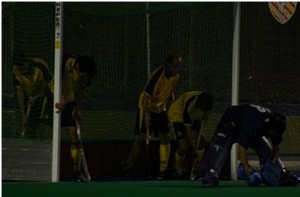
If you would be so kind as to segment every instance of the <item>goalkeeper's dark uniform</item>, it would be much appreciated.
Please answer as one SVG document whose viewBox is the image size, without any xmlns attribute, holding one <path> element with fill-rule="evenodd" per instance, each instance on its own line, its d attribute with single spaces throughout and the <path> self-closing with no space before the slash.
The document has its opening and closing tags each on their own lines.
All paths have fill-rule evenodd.
<svg viewBox="0 0 300 197">
<path fill-rule="evenodd" d="M 286 127 L 286 117 L 278 113 L 272 113 L 269 109 L 256 105 L 241 105 L 228 108 L 219 123 L 212 139 L 211 144 L 204 159 L 204 166 L 205 176 L 203 181 L 203 184 L 210 186 L 214 186 L 219 184 L 218 176 L 217 176 L 229 154 L 233 143 L 238 143 L 239 160 L 240 160 L 245 169 L 248 174 L 253 170 L 249 164 L 246 150 L 251 147 L 258 155 L 261 166 L 263 166 L 269 161 L 275 160 L 279 161 L 278 167 L 279 165 L 282 171 L 284 168 L 282 164 L 278 159 L 279 153 L 279 145 L 283 140 L 282 136 Z M 271 146 L 269 142 L 271 142 Z"/>
</svg>

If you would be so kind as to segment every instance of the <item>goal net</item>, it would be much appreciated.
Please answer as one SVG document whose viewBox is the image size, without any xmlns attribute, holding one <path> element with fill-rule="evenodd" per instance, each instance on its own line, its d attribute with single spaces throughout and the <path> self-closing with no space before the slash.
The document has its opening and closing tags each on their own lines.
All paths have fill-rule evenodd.
<svg viewBox="0 0 300 197">
<path fill-rule="evenodd" d="M 119 141 L 129 141 L 134 139 L 134 128 L 138 97 L 146 82 L 148 72 L 164 64 L 168 53 L 179 52 L 183 58 L 183 64 L 180 70 L 180 81 L 176 91 L 176 96 L 190 90 L 210 91 L 214 94 L 215 106 L 205 129 L 207 141 L 211 137 L 222 114 L 231 103 L 233 20 L 233 3 L 183 2 L 172 3 L 150 2 L 143 2 L 63 2 L 63 53 L 92 56 L 97 64 L 97 72 L 82 106 L 82 138 L 87 143 L 95 143 Z M 272 16 L 266 2 L 260 3 L 242 3 L 241 14 L 240 59 L 240 103 L 255 103 L 283 113 L 287 116 L 287 126 L 282 147 L 282 154 L 287 161 L 299 161 L 300 121 L 299 90 L 299 24 L 294 18 L 299 18 L 299 10 L 296 10 L 295 15 L 288 23 L 281 25 Z M 16 76 L 14 65 L 33 82 L 36 70 L 31 58 L 38 57 L 46 62 L 50 72 L 54 77 L 54 53 L 55 11 L 55 2 L 2 2 L 2 140 L 13 148 L 15 143 L 38 148 L 46 152 L 46 157 L 51 160 L 52 130 L 49 124 L 53 115 L 53 104 L 49 95 L 42 97 L 41 101 L 29 112 L 33 116 L 24 133 L 23 116 L 28 108 L 28 98 L 24 102 L 24 109 L 21 108 L 17 88 L 20 84 Z M 61 142 L 69 142 L 67 134 L 62 130 Z M 3 152 L 3 163 L 8 162 L 4 157 L 9 153 Z M 49 175 L 49 171 L 43 171 L 42 173 Z M 47 81 L 41 82 L 47 86 Z M 45 64 L 37 63 L 41 67 Z M 44 79 L 46 74 L 42 71 Z"/>
</svg>

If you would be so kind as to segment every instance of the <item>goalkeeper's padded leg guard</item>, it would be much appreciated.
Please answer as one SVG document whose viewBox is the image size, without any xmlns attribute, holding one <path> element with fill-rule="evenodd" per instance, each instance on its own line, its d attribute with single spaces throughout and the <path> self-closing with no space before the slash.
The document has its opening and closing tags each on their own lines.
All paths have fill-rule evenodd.
<svg viewBox="0 0 300 197">
<path fill-rule="evenodd" d="M 235 133 L 236 129 L 232 122 L 229 121 L 224 118 L 222 118 L 213 137 L 210 147 L 208 149 L 204 159 L 204 170 L 206 171 L 210 169 L 215 169 L 216 171 L 220 171 L 229 155 L 228 153 L 230 150 L 233 142 L 233 138 L 232 138 Z"/>
<path fill-rule="evenodd" d="M 210 169 L 210 170 L 206 172 L 202 181 L 202 185 L 203 183 L 204 185 L 209 187 L 214 186 L 218 186 L 219 184 L 219 179 L 217 171 L 216 171 L 212 169 Z"/>
</svg>

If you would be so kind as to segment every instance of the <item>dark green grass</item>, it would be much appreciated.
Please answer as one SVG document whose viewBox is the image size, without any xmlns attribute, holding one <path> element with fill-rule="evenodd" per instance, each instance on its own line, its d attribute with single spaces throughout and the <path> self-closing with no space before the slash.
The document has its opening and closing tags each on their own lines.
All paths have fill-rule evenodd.
<svg viewBox="0 0 300 197">
<path fill-rule="evenodd" d="M 2 183 L 2 197 L 21 197 L 19 196 L 41 197 L 111 197 L 109 196 L 118 197 L 128 196 L 133 197 L 174 197 L 178 196 L 183 197 L 187 196 L 196 197 L 202 196 L 207 197 L 215 196 L 230 197 L 253 197 L 268 196 L 272 197 L 283 196 L 293 197 L 300 196 L 300 186 L 296 187 L 268 187 L 263 185 L 259 187 L 250 187 L 243 181 L 222 181 L 218 187 L 205 187 L 198 181 L 193 182 L 191 181 L 112 181 L 108 182 L 75 183 L 71 182 L 49 183 L 31 183 L 27 182 L 21 183 Z"/>
</svg>

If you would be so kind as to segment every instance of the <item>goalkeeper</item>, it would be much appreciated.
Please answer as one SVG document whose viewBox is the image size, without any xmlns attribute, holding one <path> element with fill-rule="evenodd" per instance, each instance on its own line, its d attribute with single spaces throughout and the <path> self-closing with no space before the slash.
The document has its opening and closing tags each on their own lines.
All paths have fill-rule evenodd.
<svg viewBox="0 0 300 197">
<path fill-rule="evenodd" d="M 79 143 L 76 128 L 75 118 L 80 119 L 79 111 L 83 100 L 85 96 L 86 90 L 91 84 L 92 78 L 94 77 L 96 69 L 96 65 L 94 61 L 91 57 L 87 56 L 82 56 L 76 57 L 72 55 L 67 54 L 63 56 L 62 81 L 62 97 L 60 102 L 55 104 L 55 106 L 61 113 L 61 127 L 65 127 L 71 139 L 70 151 L 73 163 L 73 177 L 74 181 L 83 181 L 84 179 L 81 175 L 81 161 L 79 149 L 80 144 Z"/>
<path fill-rule="evenodd" d="M 136 123 L 135 130 L 135 134 L 139 136 L 134 142 L 131 148 L 129 155 L 127 159 L 124 163 L 123 170 L 127 173 L 132 169 L 134 161 L 141 152 L 142 148 L 146 146 L 146 140 L 149 140 L 149 134 L 147 137 L 147 130 L 154 133 L 156 137 L 160 136 L 160 146 L 159 150 L 160 154 L 160 174 L 158 178 L 162 179 L 166 178 L 166 174 L 167 170 L 170 151 L 170 140 L 168 122 L 167 114 L 166 109 L 166 104 L 167 100 L 174 101 L 174 90 L 177 84 L 179 79 L 178 70 L 181 63 L 181 57 L 177 54 L 172 54 L 167 57 L 166 64 L 158 68 L 151 73 L 146 85 L 143 91 L 140 95 L 139 99 L 139 103 Z"/>
<path fill-rule="evenodd" d="M 200 168 L 201 161 L 204 153 L 205 143 L 203 129 L 209 113 L 212 108 L 213 104 L 213 97 L 210 93 L 206 92 L 194 91 L 190 91 L 192 92 L 187 92 L 178 97 L 171 105 L 168 111 L 168 118 L 170 122 L 176 137 L 178 143 L 178 147 L 175 153 L 175 174 L 173 174 L 174 178 L 179 179 L 184 177 L 182 170 L 183 163 L 185 158 L 189 151 L 192 151 L 195 161 L 194 160 L 195 165 L 192 170 L 191 174 L 191 178 L 195 179 L 197 168 Z"/>
<path fill-rule="evenodd" d="M 15 64 L 13 66 L 13 72 L 15 77 L 17 97 L 21 112 L 22 117 L 21 137 L 35 137 L 37 131 L 42 120 L 46 119 L 45 123 L 48 127 L 48 128 L 52 127 L 53 107 L 53 79 L 47 63 L 43 60 L 35 57 L 30 59 L 30 62 L 22 66 Z"/>
<path fill-rule="evenodd" d="M 244 169 L 245 173 L 248 177 L 248 183 L 252 186 L 258 186 L 262 182 L 270 186 L 279 186 L 277 185 L 288 186 L 297 185 L 299 181 L 295 176 L 286 171 L 282 163 L 279 159 L 279 146 L 283 139 L 282 136 L 286 127 L 286 117 L 280 114 L 272 112 L 267 108 L 262 107 L 258 105 L 248 105 L 233 106 L 228 108 L 219 123 L 212 139 L 211 144 L 204 158 L 204 168 L 205 174 L 202 183 L 207 186 L 217 186 L 219 182 L 218 174 L 230 152 L 232 144 L 236 142 L 238 143 L 238 150 L 239 158 Z M 247 155 L 247 148 L 252 148 L 257 153 L 262 170 L 261 174 L 259 173 L 250 166 Z"/>
</svg>

